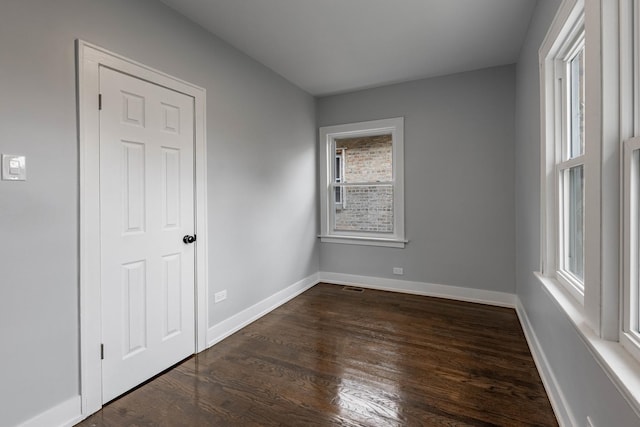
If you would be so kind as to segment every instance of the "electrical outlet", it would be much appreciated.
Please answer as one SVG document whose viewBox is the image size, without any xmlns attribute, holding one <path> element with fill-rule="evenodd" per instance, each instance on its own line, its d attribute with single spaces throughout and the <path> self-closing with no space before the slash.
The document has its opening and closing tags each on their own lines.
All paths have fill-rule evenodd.
<svg viewBox="0 0 640 427">
<path fill-rule="evenodd" d="M 214 294 L 214 302 L 217 303 L 218 303 L 226 299 L 227 297 L 227 290 L 223 290 Z"/>
<path fill-rule="evenodd" d="M 393 270 L 393 274 L 396 275 L 403 275 L 404 273 L 403 268 L 399 267 L 394 267 Z"/>
</svg>

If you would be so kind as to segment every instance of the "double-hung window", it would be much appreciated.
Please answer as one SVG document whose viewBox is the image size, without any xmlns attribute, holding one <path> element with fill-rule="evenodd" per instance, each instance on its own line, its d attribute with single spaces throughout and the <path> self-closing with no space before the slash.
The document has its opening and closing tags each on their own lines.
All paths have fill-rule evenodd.
<svg viewBox="0 0 640 427">
<path fill-rule="evenodd" d="M 557 248 L 558 252 L 557 263 L 557 276 L 573 294 L 584 295 L 584 270 L 585 248 L 584 244 L 585 224 L 585 105 L 585 56 L 584 29 L 580 26 L 578 31 L 562 48 L 556 60 L 557 109 L 556 150 L 557 209 L 558 221 Z"/>
<path fill-rule="evenodd" d="M 621 40 L 621 50 L 625 59 L 625 52 L 628 66 L 627 80 L 622 73 L 621 86 L 622 100 L 620 105 L 633 113 L 622 117 L 622 137 L 634 136 L 624 142 L 622 152 L 622 170 L 623 174 L 622 185 L 622 239 L 623 251 L 622 324 L 620 336 L 620 343 L 640 361 L 640 9 L 635 2 L 621 0 L 621 5 L 634 18 L 627 21 L 628 39 Z"/>
<path fill-rule="evenodd" d="M 321 238 L 323 242 L 358 244 L 397 247 L 404 247 L 405 242 L 404 231 L 403 142 L 403 118 L 395 118 L 325 127 L 320 128 L 320 149 Z"/>
<path fill-rule="evenodd" d="M 638 411 L 640 411 L 640 274 L 640 8 L 636 0 L 588 1 L 582 0 L 563 0 L 540 50 L 541 80 L 541 181 L 542 229 L 540 282 L 573 322 L 583 339 L 610 377 Z"/>
<path fill-rule="evenodd" d="M 588 149 L 585 136 L 585 97 L 586 57 L 583 2 L 576 1 L 568 20 L 551 40 L 547 38 L 541 50 L 543 110 L 542 120 L 543 146 L 543 201 L 544 208 L 542 270 L 545 276 L 552 278 L 562 285 L 580 304 L 584 304 L 587 247 L 586 224 L 588 212 L 586 194 L 588 179 Z"/>
</svg>

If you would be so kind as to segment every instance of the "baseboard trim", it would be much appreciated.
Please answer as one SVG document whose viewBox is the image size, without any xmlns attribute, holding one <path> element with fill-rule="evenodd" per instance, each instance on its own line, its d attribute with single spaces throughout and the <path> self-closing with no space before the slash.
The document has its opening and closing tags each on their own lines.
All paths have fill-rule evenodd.
<svg viewBox="0 0 640 427">
<path fill-rule="evenodd" d="M 20 427 L 44 427 L 53 426 L 68 427 L 72 426 L 83 419 L 81 412 L 81 396 L 76 396 L 49 409 L 22 423 L 17 426 Z"/>
<path fill-rule="evenodd" d="M 550 380 L 544 378 L 551 375 L 539 345 L 533 343 L 529 336 L 533 333 L 523 310 L 516 306 L 516 296 L 508 293 L 418 282 L 326 272 L 318 272 L 299 281 L 208 329 L 207 334 L 207 348 L 212 346 L 321 282 L 339 285 L 354 285 L 365 288 L 436 297 L 507 307 L 516 308 L 535 360 L 555 411 L 558 416 L 558 404 L 554 403 L 559 392 L 554 378 Z M 35 427 L 55 425 L 65 427 L 70 427 L 81 420 L 81 397 L 77 396 L 54 407 L 19 425 L 19 427 Z M 570 426 L 574 424 L 564 422 L 561 426 Z M 545 363 L 539 363 L 538 359 L 544 359 Z M 554 386 L 548 387 L 550 381 Z"/>
<path fill-rule="evenodd" d="M 516 302 L 516 298 L 515 294 L 493 291 L 421 282 L 406 281 L 402 280 L 382 278 L 327 272 L 319 272 L 319 280 L 326 283 L 342 285 L 353 285 L 365 288 L 412 294 L 416 295 L 436 297 L 468 302 L 471 302 L 504 307 L 515 308 Z"/>
<path fill-rule="evenodd" d="M 571 427 L 579 425 L 575 422 L 575 418 L 570 410 L 563 393 L 540 344 L 525 310 L 518 297 L 516 307 L 516 311 L 527 342 L 532 354 L 534 362 L 541 377 L 542 381 L 559 424 L 562 427 Z"/>
<path fill-rule="evenodd" d="M 282 305 L 305 291 L 319 283 L 318 273 L 314 273 L 248 308 L 209 328 L 207 332 L 207 347 L 210 347 L 236 332 Z"/>
<path fill-rule="evenodd" d="M 207 332 L 207 349 L 260 318 L 319 283 L 323 282 L 338 285 L 354 285 L 364 288 L 443 298 L 462 301 L 515 308 L 533 357 L 552 405 L 561 427 L 578 425 L 573 422 L 573 416 L 568 412 L 564 397 L 552 372 L 523 307 L 515 294 L 493 291 L 419 282 L 327 272 L 317 272 L 305 278 L 219 323 L 209 328 Z M 70 427 L 83 419 L 81 408 L 81 396 L 76 396 L 22 423 L 17 427 L 34 427 L 53 426 Z"/>
</svg>

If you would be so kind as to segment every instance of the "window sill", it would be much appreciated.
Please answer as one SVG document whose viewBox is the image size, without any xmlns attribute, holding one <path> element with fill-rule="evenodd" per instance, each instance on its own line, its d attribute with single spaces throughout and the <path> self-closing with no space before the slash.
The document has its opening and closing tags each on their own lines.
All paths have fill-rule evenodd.
<svg viewBox="0 0 640 427">
<path fill-rule="evenodd" d="M 598 363 L 609 377 L 634 410 L 640 414 L 640 362 L 633 357 L 619 342 L 605 340 L 597 336 L 588 324 L 584 311 L 584 307 L 575 300 L 562 285 L 554 279 L 535 272 L 536 276 L 541 283 L 544 289 L 567 315 L 578 332 L 581 338 Z"/>
<path fill-rule="evenodd" d="M 564 290 L 579 303 L 580 307 L 584 307 L 584 290 L 583 286 L 579 280 L 573 274 L 563 271 L 557 271 L 556 274 L 557 278 L 555 280 L 558 285 L 564 286 Z"/>
<path fill-rule="evenodd" d="M 408 240 L 389 239 L 385 238 L 354 236 L 338 236 L 320 235 L 321 242 L 326 243 L 348 244 L 355 245 L 376 246 L 385 247 L 404 248 Z"/>
</svg>

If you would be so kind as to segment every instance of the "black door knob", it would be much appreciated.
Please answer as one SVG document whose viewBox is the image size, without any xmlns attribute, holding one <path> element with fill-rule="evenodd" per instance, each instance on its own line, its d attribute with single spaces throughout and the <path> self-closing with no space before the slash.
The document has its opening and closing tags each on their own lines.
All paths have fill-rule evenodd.
<svg viewBox="0 0 640 427">
<path fill-rule="evenodd" d="M 183 242 L 186 244 L 188 244 L 192 243 L 196 241 L 196 235 L 185 235 L 183 238 Z"/>
</svg>

